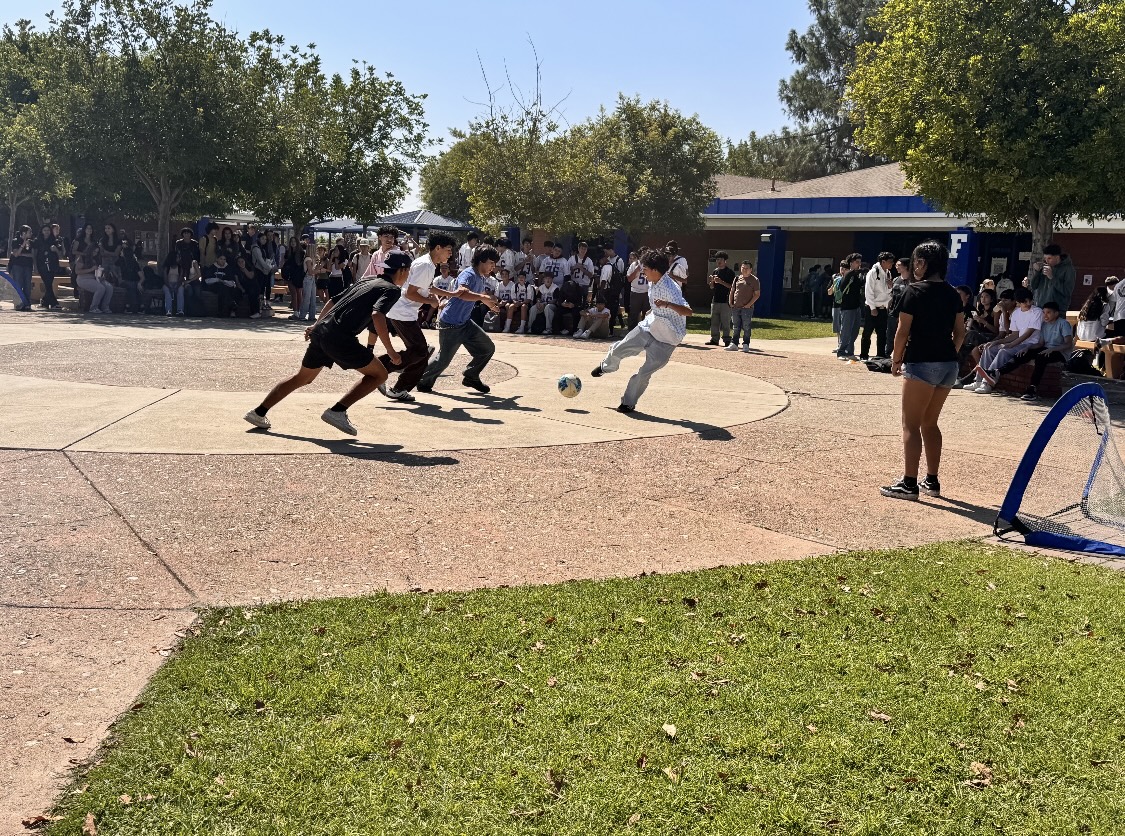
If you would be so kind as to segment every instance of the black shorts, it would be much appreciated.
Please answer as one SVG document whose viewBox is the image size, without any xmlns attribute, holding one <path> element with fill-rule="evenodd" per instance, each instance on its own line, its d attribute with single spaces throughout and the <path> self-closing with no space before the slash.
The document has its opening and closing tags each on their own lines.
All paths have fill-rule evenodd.
<svg viewBox="0 0 1125 836">
<path fill-rule="evenodd" d="M 328 286 L 328 281 L 327 277 L 317 277 L 315 281 L 316 287 L 319 290 L 327 290 Z"/>
<path fill-rule="evenodd" d="M 372 348 L 361 344 L 356 336 L 324 336 L 314 331 L 302 362 L 303 367 L 312 369 L 329 368 L 335 364 L 344 369 L 357 369 L 369 365 L 374 359 L 374 352 Z"/>
</svg>

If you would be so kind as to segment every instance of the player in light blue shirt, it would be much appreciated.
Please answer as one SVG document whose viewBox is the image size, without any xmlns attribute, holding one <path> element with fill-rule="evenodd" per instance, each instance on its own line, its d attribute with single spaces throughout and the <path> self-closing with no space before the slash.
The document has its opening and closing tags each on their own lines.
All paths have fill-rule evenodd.
<svg viewBox="0 0 1125 836">
<path fill-rule="evenodd" d="M 499 308 L 496 300 L 486 292 L 485 278 L 495 267 L 500 255 L 492 246 L 477 247 L 472 256 L 472 267 L 463 271 L 453 283 L 450 290 L 454 295 L 447 300 L 437 319 L 439 350 L 428 366 L 417 386 L 419 392 L 431 392 L 436 380 L 449 365 L 458 350 L 463 346 L 473 358 L 464 371 L 463 384 L 484 394 L 491 390 L 479 377 L 496 350 L 493 341 L 471 317 L 474 306 L 478 301 L 494 312 Z"/>
<path fill-rule="evenodd" d="M 592 371 L 592 377 L 598 377 L 618 370 L 621 359 L 643 353 L 646 360 L 629 381 L 617 411 L 625 413 L 633 412 L 639 399 L 646 389 L 653 374 L 668 363 L 676 347 L 687 333 L 687 318 L 693 310 L 688 306 L 678 283 L 668 275 L 669 259 L 665 252 L 654 251 L 647 254 L 642 263 L 642 270 L 649 284 L 648 295 L 650 310 L 648 315 L 620 341 L 613 345 L 599 366 Z"/>
</svg>

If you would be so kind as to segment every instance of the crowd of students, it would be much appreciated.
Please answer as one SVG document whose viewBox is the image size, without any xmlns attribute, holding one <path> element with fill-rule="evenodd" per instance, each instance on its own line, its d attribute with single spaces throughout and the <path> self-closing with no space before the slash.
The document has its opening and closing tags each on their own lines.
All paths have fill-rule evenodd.
<svg viewBox="0 0 1125 836">
<path fill-rule="evenodd" d="M 62 310 L 53 288 L 67 258 L 76 294 L 88 292 L 88 315 L 162 313 L 167 316 L 261 317 L 274 314 L 272 306 L 284 285 L 293 306 L 288 319 L 315 322 L 319 308 L 363 277 L 380 276 L 386 258 L 395 252 L 414 257 L 420 249 L 411 237 L 388 225 L 377 230 L 374 241 L 349 235 L 321 244 L 308 234 L 299 237 L 249 224 L 240 228 L 210 224 L 199 239 L 185 226 L 162 262 L 156 265 L 141 243 L 108 222 L 100 234 L 89 224 L 69 243 L 56 225 L 46 225 L 37 237 L 25 226 L 14 243 L 10 265 L 13 280 L 29 303 L 33 269 L 39 272 L 44 289 L 39 308 L 52 311 Z M 473 254 L 482 247 L 493 247 L 499 255 L 494 268 L 485 278 L 487 292 L 499 302 L 496 312 L 476 305 L 472 317 L 487 330 L 509 333 L 572 336 L 579 339 L 610 339 L 618 327 L 632 328 L 649 313 L 648 284 L 642 264 L 647 248 L 631 253 L 627 265 L 608 242 L 579 242 L 573 255 L 564 258 L 562 244 L 549 240 L 538 253 L 529 237 L 516 249 L 507 237 L 484 237 L 474 232 L 453 256 L 436 264 L 434 287 L 445 291 L 460 272 L 471 267 Z M 730 301 L 732 279 L 719 279 L 725 300 L 734 302 L 735 320 L 749 342 L 750 312 L 759 290 L 742 290 Z M 673 240 L 662 249 L 671 261 L 670 275 L 681 284 L 688 279 L 688 266 Z M 418 317 L 422 327 L 434 327 L 438 304 L 422 304 Z M 723 318 L 723 339 L 728 340 L 730 313 Z M 118 293 L 124 296 L 124 305 L 111 306 Z M 31 310 L 30 304 L 20 304 L 18 310 Z"/>
</svg>

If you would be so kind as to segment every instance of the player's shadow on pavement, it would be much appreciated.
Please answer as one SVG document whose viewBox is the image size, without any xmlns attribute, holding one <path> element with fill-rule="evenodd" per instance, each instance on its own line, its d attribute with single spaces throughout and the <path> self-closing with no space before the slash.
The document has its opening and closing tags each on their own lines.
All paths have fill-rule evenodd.
<svg viewBox="0 0 1125 836">
<path fill-rule="evenodd" d="M 410 467 L 446 466 L 460 464 L 459 460 L 448 455 L 428 456 L 412 453 L 401 453 L 402 445 L 392 444 L 375 444 L 348 438 L 342 439 L 328 439 L 302 436 L 255 428 L 247 431 L 251 434 L 262 434 L 284 439 L 308 442 L 324 448 L 336 454 L 356 458 L 378 458 L 392 463 Z"/>
<path fill-rule="evenodd" d="M 423 403 L 416 403 L 408 410 L 414 413 L 428 417 L 458 422 L 465 422 L 489 425 L 500 425 L 504 422 L 500 419 L 479 417 L 468 410 L 458 407 L 443 409 L 439 404 Z"/>
<path fill-rule="evenodd" d="M 926 498 L 922 504 L 960 516 L 981 524 L 990 526 L 994 523 L 999 509 L 980 506 L 951 499 L 945 496 L 937 498 Z"/>
<path fill-rule="evenodd" d="M 639 412 L 634 412 L 626 415 L 628 419 L 682 427 L 696 433 L 701 440 L 714 441 L 731 441 L 735 437 L 725 428 L 684 419 L 670 419 Z"/>
<path fill-rule="evenodd" d="M 480 394 L 472 396 L 462 396 L 436 390 L 431 393 L 453 400 L 478 406 L 484 406 L 490 409 L 524 412 L 532 412 L 537 413 L 543 411 L 538 408 L 518 405 L 517 401 L 522 396 L 504 397 L 488 394 Z"/>
</svg>

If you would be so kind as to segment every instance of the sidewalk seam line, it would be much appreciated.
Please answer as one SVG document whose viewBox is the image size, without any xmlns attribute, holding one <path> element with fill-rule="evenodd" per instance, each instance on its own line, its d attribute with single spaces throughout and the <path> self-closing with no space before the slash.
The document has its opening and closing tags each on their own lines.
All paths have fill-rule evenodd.
<svg viewBox="0 0 1125 836">
<path fill-rule="evenodd" d="M 99 429 L 93 431 L 82 437 L 63 446 L 59 451 L 65 453 L 71 448 L 85 440 L 144 410 L 165 400 L 182 391 L 181 389 L 176 389 L 171 392 L 149 403 L 143 405 L 125 415 L 115 419 Z"/>
<path fill-rule="evenodd" d="M 121 511 L 99 488 L 74 460 L 69 452 L 63 449 L 62 453 L 75 470 L 79 473 L 91 488 L 110 508 L 137 540 L 151 555 L 155 557 L 177 583 L 190 597 L 193 602 L 199 602 L 199 596 L 164 558 L 136 529 Z"/>
</svg>

